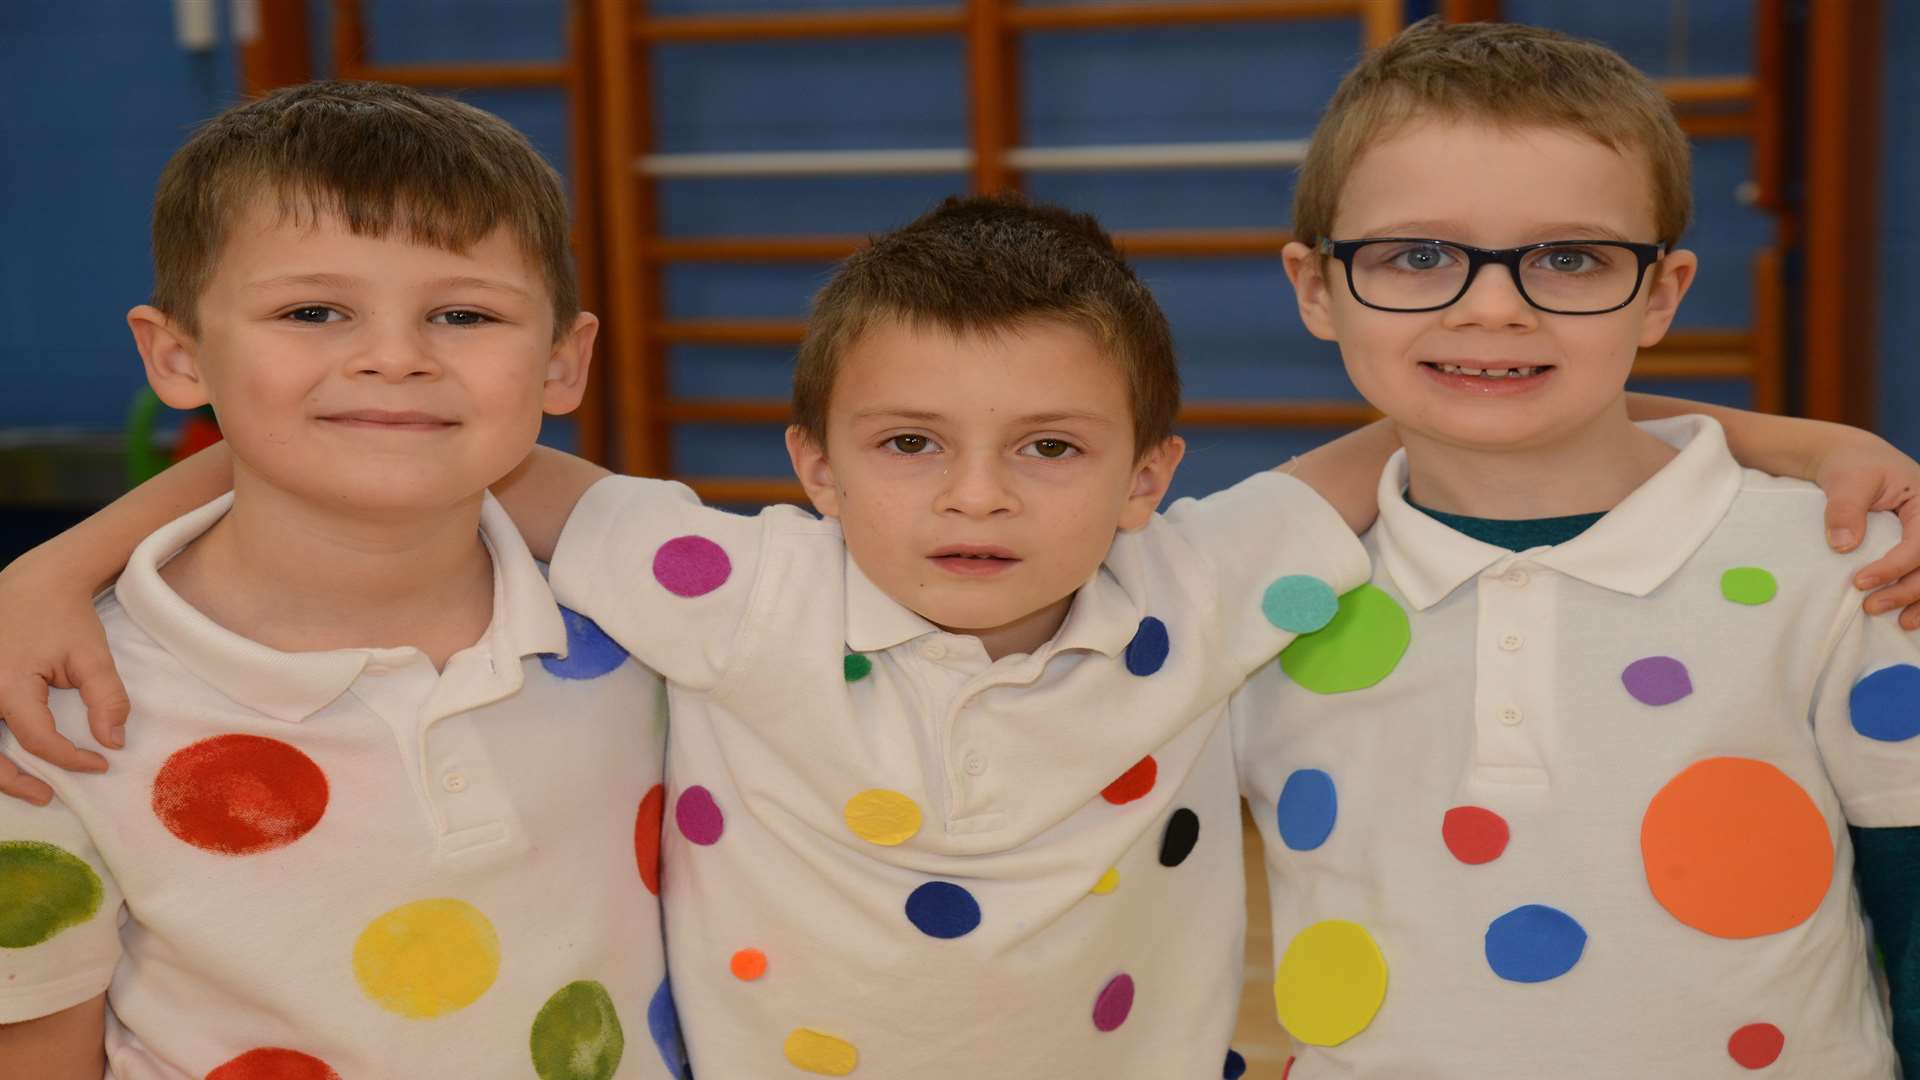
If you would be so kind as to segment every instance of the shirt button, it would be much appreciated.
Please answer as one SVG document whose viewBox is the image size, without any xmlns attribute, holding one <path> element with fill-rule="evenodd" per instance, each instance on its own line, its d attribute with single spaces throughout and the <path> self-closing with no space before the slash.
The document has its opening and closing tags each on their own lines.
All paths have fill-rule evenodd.
<svg viewBox="0 0 1920 1080">
<path fill-rule="evenodd" d="M 1518 708 L 1510 706 L 1503 709 L 1500 714 L 1500 721 L 1507 726 L 1518 726 L 1522 721 L 1522 714 Z"/>
<path fill-rule="evenodd" d="M 1499 645 L 1502 650 L 1509 652 L 1519 651 L 1523 644 L 1523 637 L 1516 633 L 1507 633 L 1500 638 Z"/>
<path fill-rule="evenodd" d="M 926 659 L 936 661 L 943 659 L 946 655 L 946 647 L 939 639 L 929 639 L 921 644 L 920 653 Z"/>
<path fill-rule="evenodd" d="M 1504 576 L 1503 580 L 1508 584 L 1515 587 L 1523 587 L 1528 583 L 1529 577 L 1528 573 L 1523 569 L 1515 568 L 1508 571 Z"/>
<path fill-rule="evenodd" d="M 462 774 L 450 772 L 444 775 L 442 779 L 442 785 L 445 790 L 452 793 L 459 793 L 465 790 L 467 786 L 467 780 Z"/>
<path fill-rule="evenodd" d="M 968 751 L 963 758 L 963 767 L 966 773 L 973 776 L 981 776 L 987 769 L 987 761 L 984 755 L 976 751 Z"/>
</svg>

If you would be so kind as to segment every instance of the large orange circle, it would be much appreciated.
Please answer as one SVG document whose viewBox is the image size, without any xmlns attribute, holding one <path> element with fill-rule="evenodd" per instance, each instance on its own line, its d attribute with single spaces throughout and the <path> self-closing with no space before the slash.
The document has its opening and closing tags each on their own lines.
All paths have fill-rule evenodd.
<svg viewBox="0 0 1920 1080">
<path fill-rule="evenodd" d="M 1828 824 L 1807 791 L 1775 766 L 1753 759 L 1722 757 L 1698 761 L 1675 776 L 1653 798 L 1642 822 L 1641 845 L 1647 881 L 1657 901 L 1682 923 L 1720 938 L 1749 938 L 1780 932 L 1802 923 L 1817 909 L 1831 885 L 1835 853 Z"/>
</svg>

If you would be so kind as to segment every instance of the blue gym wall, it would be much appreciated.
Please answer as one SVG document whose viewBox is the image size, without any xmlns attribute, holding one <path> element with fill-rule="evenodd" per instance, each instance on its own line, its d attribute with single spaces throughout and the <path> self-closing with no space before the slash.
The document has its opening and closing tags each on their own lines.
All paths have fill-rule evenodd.
<svg viewBox="0 0 1920 1080">
<path fill-rule="evenodd" d="M 0 354 L 11 377 L 0 400 L 0 427 L 117 428 L 141 379 L 121 316 L 149 290 L 146 217 L 153 183 L 167 156 L 193 125 L 236 98 L 231 52 L 185 53 L 174 44 L 171 4 L 87 5 L 48 0 L 0 3 L 0 65 L 10 107 L 0 114 L 7 151 L 0 159 Z M 1269 26 L 1033 35 L 1022 40 L 1023 134 L 1036 145 L 1303 137 L 1361 41 L 1356 21 Z M 958 38 L 906 38 L 885 42 L 663 47 L 657 55 L 654 86 L 661 150 L 948 147 L 966 143 L 964 55 Z M 1176 328 L 1191 398 L 1350 395 L 1332 350 L 1300 330 L 1286 283 L 1274 260 L 1142 261 Z M 1887 3 L 1885 163 L 1881 273 L 1881 429 L 1910 452 L 1920 452 L 1920 363 L 1913 350 L 1920 271 L 1899 255 L 1920 228 L 1920 136 L 1896 104 L 1920 99 L 1920 66 L 1903 63 L 1903 43 L 1920 43 L 1920 5 Z M 671 182 L 662 189 L 662 224 L 669 234 L 872 232 L 902 222 L 966 182 L 955 177 Z M 1034 195 L 1095 211 L 1116 228 L 1286 224 L 1292 178 L 1274 170 L 1042 175 L 1028 185 Z M 1667 5 L 1507 0 L 1508 16 L 1604 39 L 1654 75 L 1737 73 L 1749 64 L 1751 0 L 1694 0 L 1677 26 Z M 378 60 L 548 59 L 564 48 L 558 0 L 381 0 L 367 6 Z M 1681 319 L 1688 326 L 1737 326 L 1749 319 L 1748 257 L 1769 235 L 1766 220 L 1734 198 L 1747 169 L 1747 143 L 1714 139 L 1697 144 L 1697 224 L 1687 239 L 1705 265 Z M 671 269 L 667 287 L 673 316 L 797 317 L 827 266 L 684 266 Z M 1179 491 L 1207 491 L 1323 438 L 1326 432 L 1194 430 Z M 784 395 L 788 356 L 781 349 L 677 348 L 672 357 L 676 393 Z M 785 473 L 775 429 L 684 428 L 678 440 L 683 471 L 724 475 Z M 564 171 L 568 165 L 565 108 L 557 90 L 470 94 L 523 129 Z M 657 12 L 888 5 L 899 0 L 655 0 Z M 1740 404 L 1738 385 L 1662 386 Z M 327 70 L 323 3 L 314 0 L 318 70 Z M 547 440 L 570 446 L 570 422 L 550 423 Z"/>
</svg>

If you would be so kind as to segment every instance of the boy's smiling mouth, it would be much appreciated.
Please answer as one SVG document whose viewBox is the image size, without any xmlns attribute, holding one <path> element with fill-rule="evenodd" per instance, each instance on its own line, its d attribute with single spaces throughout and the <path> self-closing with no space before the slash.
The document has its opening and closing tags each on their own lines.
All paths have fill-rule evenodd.
<svg viewBox="0 0 1920 1080">
<path fill-rule="evenodd" d="M 930 562 L 951 573 L 963 576 L 990 576 L 1011 569 L 1022 560 L 1007 548 L 989 545 L 946 545 L 927 556 Z"/>
<path fill-rule="evenodd" d="M 322 415 L 320 419 L 325 422 L 342 426 L 369 430 L 427 432 L 445 430 L 457 426 L 455 421 L 422 412 L 363 409 Z"/>
<path fill-rule="evenodd" d="M 1419 366 L 1435 381 L 1459 389 L 1481 393 L 1515 392 L 1540 385 L 1555 369 L 1554 365 L 1535 364 L 1531 365 L 1501 364 L 1483 361 L 1448 362 L 1444 361 L 1422 361 Z"/>
</svg>

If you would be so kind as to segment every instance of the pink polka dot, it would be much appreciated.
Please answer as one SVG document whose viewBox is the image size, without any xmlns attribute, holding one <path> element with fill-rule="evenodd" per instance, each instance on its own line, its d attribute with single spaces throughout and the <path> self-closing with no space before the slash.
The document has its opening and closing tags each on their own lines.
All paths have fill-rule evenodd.
<svg viewBox="0 0 1920 1080">
<path fill-rule="evenodd" d="M 656 552 L 653 563 L 654 575 L 661 585 L 675 595 L 689 598 L 703 595 L 718 588 L 728 580 L 731 572 L 731 562 L 725 551 L 714 541 L 695 535 L 686 535 L 664 542 Z"/>
<path fill-rule="evenodd" d="M 1761 1069 L 1775 1063 L 1784 1048 L 1784 1033 L 1774 1025 L 1767 1023 L 1753 1023 L 1740 1028 L 1729 1038 L 1728 1051 L 1735 1062 L 1751 1071 Z"/>
<path fill-rule="evenodd" d="M 692 843 L 704 846 L 714 844 L 720 839 L 724 829 L 724 815 L 708 789 L 697 785 L 685 789 L 678 798 L 675 808 L 675 820 L 683 836 Z"/>
<path fill-rule="evenodd" d="M 1101 990 L 1096 1000 L 1092 1014 L 1095 1027 L 1102 1032 L 1110 1032 L 1121 1026 L 1129 1016 L 1134 1001 L 1135 987 L 1131 976 L 1123 973 L 1114 977 Z"/>
</svg>

